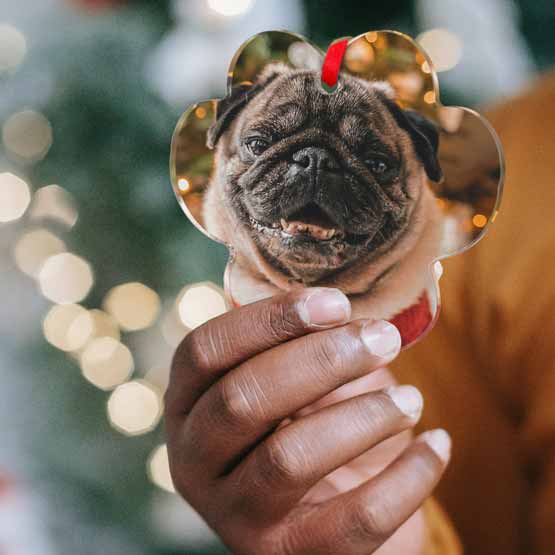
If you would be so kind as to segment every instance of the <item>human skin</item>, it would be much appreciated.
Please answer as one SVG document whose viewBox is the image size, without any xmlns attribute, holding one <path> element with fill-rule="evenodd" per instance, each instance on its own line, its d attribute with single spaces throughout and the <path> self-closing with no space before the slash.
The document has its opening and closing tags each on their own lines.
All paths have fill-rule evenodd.
<svg viewBox="0 0 555 555">
<path fill-rule="evenodd" d="M 315 288 L 284 294 L 228 312 L 189 333 L 176 351 L 165 401 L 167 442 L 172 476 L 176 489 L 204 518 L 236 555 L 257 555 L 422 554 L 426 527 L 418 507 L 431 495 L 450 458 L 450 439 L 444 430 L 428 431 L 413 440 L 410 430 L 419 419 L 423 405 L 420 393 L 412 386 L 397 386 L 384 367 L 398 354 L 401 342 L 397 329 L 385 321 L 350 321 L 349 299 L 336 289 Z"/>
</svg>

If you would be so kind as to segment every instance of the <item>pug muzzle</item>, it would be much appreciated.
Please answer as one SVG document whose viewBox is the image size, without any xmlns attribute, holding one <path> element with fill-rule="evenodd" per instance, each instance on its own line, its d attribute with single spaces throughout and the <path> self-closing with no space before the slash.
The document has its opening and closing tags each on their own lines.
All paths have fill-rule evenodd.
<svg viewBox="0 0 555 555">
<path fill-rule="evenodd" d="M 442 176 L 437 158 L 438 134 L 435 125 L 415 112 L 401 109 L 394 101 L 387 87 L 342 74 L 336 91 L 328 93 L 321 86 L 319 72 L 306 70 L 294 70 L 278 64 L 269 65 L 256 83 L 237 86 L 218 106 L 216 118 L 208 133 L 208 146 L 216 148 L 215 167 L 209 187 L 216 190 L 233 223 L 247 233 L 264 259 L 281 273 L 306 285 L 320 284 L 357 266 L 380 265 L 381 259 L 390 261 L 380 269 L 380 277 L 396 263 L 391 252 L 410 250 L 410 244 L 416 244 L 423 227 L 420 206 L 427 190 L 426 178 L 438 182 Z M 226 239 L 233 244 L 235 235 L 231 231 Z"/>
</svg>

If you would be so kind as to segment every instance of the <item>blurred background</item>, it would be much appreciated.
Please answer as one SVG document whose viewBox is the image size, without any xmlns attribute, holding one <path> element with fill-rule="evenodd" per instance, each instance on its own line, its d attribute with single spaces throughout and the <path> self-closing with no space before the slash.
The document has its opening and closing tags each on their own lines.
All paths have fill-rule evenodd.
<svg viewBox="0 0 555 555">
<path fill-rule="evenodd" d="M 438 69 L 443 103 L 480 107 L 516 94 L 555 62 L 555 3 L 551 0 L 401 0 L 378 3 L 360 0 L 0 0 L 0 553 L 8 555 L 93 554 L 218 554 L 226 551 L 191 508 L 173 493 L 160 418 L 172 351 L 187 331 L 225 310 L 220 288 L 227 251 L 195 230 L 175 202 L 168 173 L 169 144 L 176 121 L 189 103 L 225 95 L 226 70 L 233 54 L 243 41 L 259 31 L 281 28 L 302 33 L 324 49 L 332 39 L 384 28 L 398 29 L 418 38 Z"/>
</svg>

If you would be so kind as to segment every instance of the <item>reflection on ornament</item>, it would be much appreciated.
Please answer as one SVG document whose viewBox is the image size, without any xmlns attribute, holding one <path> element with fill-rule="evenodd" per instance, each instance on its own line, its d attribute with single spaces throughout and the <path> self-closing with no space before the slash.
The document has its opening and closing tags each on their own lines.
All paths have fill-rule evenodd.
<svg viewBox="0 0 555 555">
<path fill-rule="evenodd" d="M 436 95 L 434 91 L 427 91 L 424 95 L 423 99 L 427 104 L 431 104 L 435 103 L 436 99 Z"/>
<path fill-rule="evenodd" d="M 8 222 L 19 219 L 26 212 L 31 200 L 31 194 L 28 186 L 24 180 L 11 173 L 6 172 L 0 174 L 0 222 Z"/>
<path fill-rule="evenodd" d="M 182 177 L 178 179 L 178 187 L 181 192 L 185 192 L 185 193 L 190 191 L 191 187 L 190 183 L 188 179 L 184 177 Z"/>
<path fill-rule="evenodd" d="M 373 43 L 377 41 L 378 37 L 378 33 L 374 31 L 364 34 L 366 39 L 369 43 Z"/>
<path fill-rule="evenodd" d="M 202 107 L 198 107 L 195 111 L 195 114 L 198 119 L 203 119 L 206 117 L 207 113 L 206 109 Z"/>
<path fill-rule="evenodd" d="M 473 225 L 478 228 L 484 228 L 487 223 L 487 217 L 481 214 L 477 214 L 473 216 L 472 221 Z"/>
<path fill-rule="evenodd" d="M 345 52 L 344 61 L 348 70 L 357 73 L 366 72 L 371 68 L 369 67 L 374 60 L 374 51 L 371 45 L 366 40 L 357 40 L 348 46 Z"/>
<path fill-rule="evenodd" d="M 169 468 L 169 464 L 167 447 L 164 443 L 153 450 L 149 458 L 147 465 L 148 475 L 153 483 L 162 489 L 174 493 L 175 491 Z"/>
<path fill-rule="evenodd" d="M 111 425 L 119 431 L 127 435 L 139 435 L 150 431 L 155 428 L 161 418 L 162 406 L 160 395 L 151 385 L 144 381 L 138 380 L 119 385 L 110 396 L 107 405 L 108 416 Z"/>
</svg>

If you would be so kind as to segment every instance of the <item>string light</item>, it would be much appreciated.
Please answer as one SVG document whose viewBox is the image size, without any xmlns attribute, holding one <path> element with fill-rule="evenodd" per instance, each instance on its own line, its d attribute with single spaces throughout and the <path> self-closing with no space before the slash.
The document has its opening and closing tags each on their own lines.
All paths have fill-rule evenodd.
<svg viewBox="0 0 555 555">
<path fill-rule="evenodd" d="M 14 258 L 19 269 L 26 274 L 32 277 L 37 278 L 44 262 L 51 256 L 64 252 L 66 249 L 65 243 L 51 232 L 45 229 L 36 229 L 25 233 L 19 238 L 14 248 Z"/>
<path fill-rule="evenodd" d="M 161 418 L 162 406 L 160 395 L 151 385 L 144 381 L 136 380 L 118 386 L 110 396 L 107 405 L 108 416 L 112 426 L 119 431 L 127 435 L 139 435 L 150 431 L 155 428 Z"/>
<path fill-rule="evenodd" d="M 7 151 L 18 158 L 28 162 L 35 162 L 42 159 L 46 154 L 50 148 L 52 143 L 52 129 L 48 120 L 40 113 L 31 110 L 27 110 L 12 115 L 5 123 L 2 130 L 2 138 Z"/>
<path fill-rule="evenodd" d="M 416 40 L 426 52 L 432 61 L 434 69 L 438 72 L 446 71 L 453 68 L 459 63 L 462 56 L 462 43 L 458 37 L 451 32 L 445 29 L 432 29 L 419 35 Z"/>
<path fill-rule="evenodd" d="M 0 24 L 0 71 L 7 71 L 15 69 L 23 60 L 26 54 L 27 48 L 26 40 L 23 34 L 16 28 L 8 24 Z"/>
<path fill-rule="evenodd" d="M 254 5 L 254 0 L 207 0 L 207 4 L 210 9 L 220 15 L 228 17 L 237 16 L 245 13 Z"/>
<path fill-rule="evenodd" d="M 31 198 L 30 190 L 26 182 L 18 176 L 8 172 L 0 173 L 0 222 L 9 222 L 19 219 L 25 212 L 30 204 Z"/>
<path fill-rule="evenodd" d="M 101 389 L 106 390 L 110 390 L 124 382 L 130 377 L 134 369 L 134 364 L 132 355 L 128 348 L 118 341 L 110 337 L 102 337 L 91 340 L 79 358 L 83 376 L 91 383 Z"/>
<path fill-rule="evenodd" d="M 83 306 L 71 304 L 73 305 L 56 305 L 52 307 L 46 316 L 43 322 L 43 330 L 46 340 L 51 344 L 57 348 L 64 351 L 76 351 L 83 347 L 92 335 L 94 327 L 93 321 L 88 311 Z"/>
<path fill-rule="evenodd" d="M 160 300 L 157 293 L 142 283 L 134 282 L 114 287 L 108 294 L 104 302 L 104 309 L 113 316 L 122 328 L 127 331 L 134 331 L 146 328 L 153 324 L 158 316 L 160 309 Z"/>
<path fill-rule="evenodd" d="M 177 300 L 178 313 L 181 321 L 187 328 L 192 329 L 221 314 L 226 311 L 226 306 L 223 294 L 220 288 L 209 282 L 205 282 L 185 287 L 181 292 Z"/>
<path fill-rule="evenodd" d="M 149 477 L 153 483 L 162 489 L 174 493 L 175 489 L 173 483 L 170 472 L 167 448 L 166 444 L 162 444 L 153 450 L 147 462 L 147 469 Z"/>
<path fill-rule="evenodd" d="M 93 284 L 93 275 L 91 267 L 86 261 L 72 253 L 62 253 L 50 257 L 45 261 L 39 273 L 39 280 L 40 288 L 44 296 L 56 303 L 60 304 L 77 303 L 83 300 L 87 296 L 91 289 Z"/>
<path fill-rule="evenodd" d="M 51 220 L 62 224 L 68 228 L 72 228 L 75 224 L 78 218 L 78 213 L 73 195 L 58 185 L 48 185 L 37 190 L 34 194 L 29 216 L 33 221 Z"/>
</svg>

